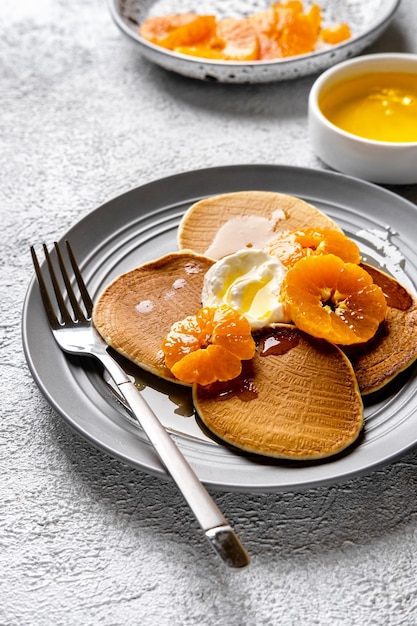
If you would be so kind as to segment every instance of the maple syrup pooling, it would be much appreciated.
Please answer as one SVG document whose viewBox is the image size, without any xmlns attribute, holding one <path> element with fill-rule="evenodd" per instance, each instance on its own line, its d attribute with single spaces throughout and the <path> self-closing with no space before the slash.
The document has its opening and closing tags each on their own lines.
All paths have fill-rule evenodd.
<svg viewBox="0 0 417 626">
<path fill-rule="evenodd" d="M 242 361 L 242 373 L 233 380 L 222 382 L 217 382 L 207 386 L 199 388 L 199 395 L 203 398 L 209 398 L 218 401 L 228 400 L 232 397 L 237 397 L 242 401 L 247 402 L 255 399 L 259 396 L 254 382 L 255 374 L 252 361 Z M 255 333 L 254 336 L 257 346 L 257 351 L 260 357 L 277 356 L 283 355 L 297 346 L 300 340 L 300 335 L 296 328 L 289 326 L 285 327 L 264 329 Z"/>
<path fill-rule="evenodd" d="M 290 327 L 283 328 L 271 329 L 259 333 L 260 337 L 255 339 L 259 346 L 259 353 L 261 357 L 264 357 L 273 355 L 277 356 L 282 355 L 298 345 L 300 338 L 298 331 L 294 328 Z"/>
</svg>

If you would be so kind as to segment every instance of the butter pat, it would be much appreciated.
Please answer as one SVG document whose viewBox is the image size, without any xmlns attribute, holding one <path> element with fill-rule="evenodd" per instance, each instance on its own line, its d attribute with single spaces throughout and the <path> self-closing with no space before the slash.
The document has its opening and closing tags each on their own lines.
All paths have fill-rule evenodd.
<svg viewBox="0 0 417 626">
<path fill-rule="evenodd" d="M 287 270 L 280 261 L 259 249 L 242 249 L 233 254 L 224 257 L 211 266 L 205 275 L 202 294 L 202 300 L 203 306 L 216 307 L 226 304 L 235 309 L 249 321 L 253 331 L 270 325 L 274 323 L 281 323 L 291 321 L 285 313 L 285 308 L 280 298 L 281 285 Z"/>
</svg>

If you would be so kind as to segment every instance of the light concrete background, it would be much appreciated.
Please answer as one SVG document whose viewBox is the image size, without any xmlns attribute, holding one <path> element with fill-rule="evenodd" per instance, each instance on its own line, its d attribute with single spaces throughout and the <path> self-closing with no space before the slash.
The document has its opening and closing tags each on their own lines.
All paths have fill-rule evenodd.
<svg viewBox="0 0 417 626">
<path fill-rule="evenodd" d="M 0 7 L 1 128 L 0 207 L 1 361 L 2 405 L 0 431 L 0 624 L 7 626 L 91 625 L 194 626 L 380 625 L 411 626 L 417 622 L 417 451 L 374 474 L 331 487 L 274 495 L 214 494 L 221 508 L 236 527 L 253 558 L 250 568 L 238 572 L 226 570 L 206 543 L 177 490 L 170 484 L 131 468 L 94 449 L 71 430 L 46 402 L 26 369 L 20 338 L 21 309 L 32 271 L 28 250 L 30 243 L 59 238 L 75 222 L 106 201 L 134 187 L 165 176 L 203 167 L 242 163 L 265 163 L 324 168 L 312 153 L 307 136 L 307 95 L 315 76 L 292 82 L 250 86 L 207 84 L 168 73 L 142 59 L 133 43 L 123 37 L 111 20 L 105 0 L 1 0 Z M 417 51 L 417 5 L 414 0 L 403 0 L 393 23 L 370 51 Z M 417 204 L 417 185 L 394 190 Z"/>
</svg>

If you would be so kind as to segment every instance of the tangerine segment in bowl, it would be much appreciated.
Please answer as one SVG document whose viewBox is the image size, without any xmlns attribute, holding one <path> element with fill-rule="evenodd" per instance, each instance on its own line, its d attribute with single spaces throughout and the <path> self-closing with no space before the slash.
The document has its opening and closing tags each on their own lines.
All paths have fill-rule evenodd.
<svg viewBox="0 0 417 626">
<path fill-rule="evenodd" d="M 318 4 L 313 3 L 308 10 L 304 9 L 303 3 L 296 0 L 272 3 L 269 9 L 241 18 L 228 17 L 219 19 L 212 15 L 200 15 L 193 13 L 162 15 L 146 19 L 139 29 L 140 36 L 153 43 L 182 54 L 218 60 L 249 62 L 253 61 L 277 59 L 310 53 L 314 51 L 320 41 L 330 45 L 343 41 L 351 36 L 349 27 L 345 24 L 336 24 L 322 30 L 321 10 Z"/>
<path fill-rule="evenodd" d="M 317 43 L 319 37 L 321 20 L 321 13 L 318 5 L 313 4 L 308 13 L 304 14 L 301 10 L 292 10 L 286 6 L 279 3 L 273 6 L 276 7 L 277 17 L 276 38 L 280 48 L 282 57 L 294 56 L 308 53 L 313 51 Z"/>
<path fill-rule="evenodd" d="M 255 344 L 251 334 L 251 328 L 249 322 L 235 310 L 227 306 L 222 306 L 218 308 L 206 307 L 200 309 L 195 316 L 188 316 L 184 319 L 173 324 L 169 332 L 162 342 L 162 350 L 165 356 L 165 364 L 177 378 L 186 383 L 192 383 L 197 382 L 203 386 L 218 381 L 226 381 L 234 378 L 241 373 L 241 360 L 251 359 L 255 351 Z"/>
<path fill-rule="evenodd" d="M 387 305 L 382 289 L 374 283 L 370 274 L 358 265 L 351 263 L 345 263 L 337 256 L 329 254 L 321 256 L 309 256 L 301 259 L 288 271 L 283 283 L 283 295 L 289 307 L 292 321 L 299 328 L 315 337 L 323 338 L 332 343 L 344 345 L 360 343 L 367 341 L 374 336 L 386 313 Z"/>
<path fill-rule="evenodd" d="M 349 27 L 346 23 L 342 23 L 331 26 L 322 29 L 320 33 L 321 38 L 323 42 L 332 45 L 336 45 L 350 38 L 351 36 L 351 32 Z"/>
<path fill-rule="evenodd" d="M 200 15 L 190 12 L 189 13 L 150 17 L 143 23 L 140 29 L 140 34 L 146 39 L 162 47 L 169 49 L 175 49 L 176 47 L 194 45 L 209 39 L 214 35 L 216 18 L 210 15 Z"/>
<path fill-rule="evenodd" d="M 226 60 L 251 61 L 258 59 L 260 51 L 259 42 L 256 31 L 252 24 L 248 21 L 244 19 L 239 19 L 230 18 L 219 21 L 216 31 L 216 36 L 219 41 L 219 45 L 222 53 L 222 57 Z"/>
<path fill-rule="evenodd" d="M 356 243 L 338 230 L 327 228 L 306 228 L 282 233 L 268 243 L 265 249 L 267 253 L 277 257 L 285 266 L 290 267 L 297 261 L 306 256 L 313 255 L 333 254 L 341 258 L 343 261 L 358 264 L 360 261 L 360 253 L 359 248 Z"/>
<path fill-rule="evenodd" d="M 197 412 L 205 426 L 216 436 L 224 441 L 245 451 L 273 457 L 300 460 L 319 459 L 338 453 L 354 442 L 360 433 L 363 423 L 363 406 L 353 369 L 347 358 L 338 347 L 305 334 L 293 326 L 283 325 L 258 334 L 257 350 L 252 360 L 244 363 L 242 374 L 236 379 L 227 383 L 217 383 L 204 387 L 197 384 L 193 385 L 193 399 Z"/>
</svg>

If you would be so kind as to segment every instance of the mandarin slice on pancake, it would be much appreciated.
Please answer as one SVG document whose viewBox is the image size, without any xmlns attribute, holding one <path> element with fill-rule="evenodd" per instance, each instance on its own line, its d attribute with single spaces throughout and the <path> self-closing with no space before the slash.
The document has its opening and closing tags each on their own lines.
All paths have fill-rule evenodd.
<svg viewBox="0 0 417 626">
<path fill-rule="evenodd" d="M 94 307 L 93 316 L 93 323 L 106 342 L 118 352 L 146 370 L 151 372 L 162 378 L 173 380 L 174 376 L 165 365 L 161 344 L 164 337 L 169 331 L 173 323 L 198 310 L 201 305 L 201 293 L 204 275 L 213 262 L 209 259 L 191 252 L 169 254 L 132 270 L 119 276 L 105 288 Z"/>
<path fill-rule="evenodd" d="M 262 248 L 280 232 L 294 230 L 311 226 L 315 227 L 330 228 L 341 232 L 340 227 L 329 217 L 317 208 L 298 198 L 279 193 L 262 191 L 243 191 L 209 197 L 193 204 L 184 215 L 178 229 L 177 241 L 179 249 L 190 249 L 216 259 L 246 247 L 255 247 Z"/>
<path fill-rule="evenodd" d="M 372 276 L 374 283 L 381 288 L 385 296 L 387 304 L 386 315 L 375 336 L 366 343 L 355 346 L 343 347 L 343 349 L 349 357 L 352 363 L 362 395 L 366 395 L 381 389 L 390 382 L 401 372 L 408 368 L 417 358 L 417 298 L 409 293 L 407 289 L 396 280 L 384 272 L 366 264 L 362 263 L 362 267 Z"/>
<path fill-rule="evenodd" d="M 239 377 L 228 383 L 217 383 L 207 386 L 193 385 L 193 398 L 196 409 L 202 421 L 209 430 L 222 440 L 245 451 L 283 459 L 310 460 L 323 458 L 341 452 L 357 439 L 363 424 L 363 406 L 355 375 L 348 359 L 339 348 L 324 341 L 317 340 L 289 325 L 280 325 L 275 329 L 265 330 L 258 335 L 258 347 L 254 358 L 248 363 Z"/>
<path fill-rule="evenodd" d="M 295 263 L 288 271 L 283 281 L 282 292 L 289 308 L 291 319 L 297 327 L 315 337 L 324 339 L 335 344 L 347 345 L 365 342 L 373 337 L 385 316 L 387 307 L 385 296 L 381 288 L 374 283 L 370 274 L 358 264 L 344 262 L 337 255 L 328 254 L 321 256 L 305 256 Z"/>
<path fill-rule="evenodd" d="M 179 380 L 190 383 L 197 382 L 204 385 L 217 381 L 228 381 L 239 375 L 242 368 L 241 361 L 251 359 L 255 351 L 255 343 L 252 336 L 250 325 L 246 318 L 233 308 L 224 305 L 220 307 L 203 307 L 193 316 L 188 316 L 183 320 L 174 323 L 170 331 L 163 341 L 161 347 L 164 353 L 166 365 Z"/>
<path fill-rule="evenodd" d="M 355 263 L 360 263 L 360 251 L 356 243 L 341 232 L 337 230 L 328 228 L 310 227 L 281 233 L 266 245 L 265 250 L 268 254 L 275 256 L 287 267 L 291 267 L 296 262 L 305 256 L 316 255 L 332 254 L 336 255 L 346 262 Z"/>
</svg>

